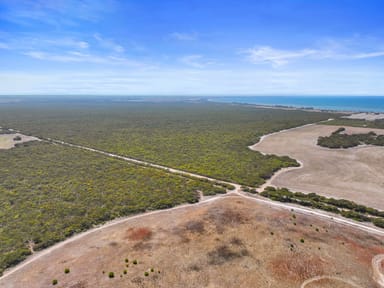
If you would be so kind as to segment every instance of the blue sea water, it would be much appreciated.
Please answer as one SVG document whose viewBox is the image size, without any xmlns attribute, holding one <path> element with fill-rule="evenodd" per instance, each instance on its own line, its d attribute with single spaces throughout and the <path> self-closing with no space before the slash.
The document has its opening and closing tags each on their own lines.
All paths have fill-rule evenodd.
<svg viewBox="0 0 384 288">
<path fill-rule="evenodd" d="M 325 110 L 347 111 L 360 112 L 384 112 L 384 96 L 317 96 L 265 96 L 231 97 L 213 97 L 208 100 L 215 102 L 232 103 L 252 104 L 274 106 L 286 106 L 300 108 L 311 108 Z"/>
</svg>

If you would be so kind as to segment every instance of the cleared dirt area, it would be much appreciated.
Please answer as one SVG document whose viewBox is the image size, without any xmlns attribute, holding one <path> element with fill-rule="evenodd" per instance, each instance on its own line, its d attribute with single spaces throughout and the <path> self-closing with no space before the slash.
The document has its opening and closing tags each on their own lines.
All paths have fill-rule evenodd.
<svg viewBox="0 0 384 288">
<path fill-rule="evenodd" d="M 0 134 L 0 149 L 10 149 L 14 147 L 15 147 L 16 144 L 21 143 L 32 141 L 38 141 L 39 139 L 35 137 L 29 136 L 24 135 L 19 133 L 15 133 L 13 134 Z"/>
<path fill-rule="evenodd" d="M 321 195 L 352 200 L 360 204 L 384 210 L 384 147 L 370 146 L 362 146 L 346 149 L 330 149 L 321 147 L 317 145 L 318 136 L 327 136 L 340 127 L 323 125 L 310 125 L 273 134 L 266 137 L 260 142 L 252 146 L 251 149 L 268 154 L 287 155 L 301 162 L 303 166 L 301 169 L 294 169 L 285 171 L 272 178 L 270 184 L 279 187 L 285 187 L 295 191 L 308 193 L 313 192 Z M 345 133 L 366 133 L 372 130 L 378 134 L 384 134 L 384 130 L 380 129 L 346 127 Z"/>
<path fill-rule="evenodd" d="M 374 120 L 384 119 L 384 113 L 358 113 L 343 117 L 341 118 L 354 119 L 358 119 L 370 121 L 376 121 Z"/>
<path fill-rule="evenodd" d="M 31 287 L 61 287 L 71 288 L 104 287 L 251 287 L 298 288 L 308 280 L 318 276 L 336 277 L 319 279 L 320 283 L 310 282 L 305 288 L 329 286 L 318 286 L 327 282 L 332 287 L 355 287 L 374 288 L 375 284 L 372 278 L 371 262 L 374 256 L 384 252 L 384 237 L 375 236 L 340 225 L 285 209 L 274 208 L 237 196 L 226 196 L 214 201 L 130 219 L 112 226 L 88 234 L 48 253 L 0 280 L 0 288 Z M 56 279 L 58 284 L 53 286 L 52 281 Z"/>
<path fill-rule="evenodd" d="M 373 274 L 373 278 L 377 284 L 379 288 L 384 288 L 384 254 L 380 255 L 378 255 L 373 258 L 372 262 Z"/>
</svg>

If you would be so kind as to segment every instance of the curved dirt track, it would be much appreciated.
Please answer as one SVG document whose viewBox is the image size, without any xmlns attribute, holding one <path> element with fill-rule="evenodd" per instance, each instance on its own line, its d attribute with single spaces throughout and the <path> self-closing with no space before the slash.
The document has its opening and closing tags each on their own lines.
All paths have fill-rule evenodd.
<svg viewBox="0 0 384 288">
<path fill-rule="evenodd" d="M 316 277 L 309 279 L 305 281 L 301 284 L 300 288 L 307 288 L 307 286 L 313 283 L 315 283 L 322 280 L 330 280 L 343 283 L 344 284 L 346 284 L 352 288 L 364 288 L 347 279 L 339 278 L 341 277 L 329 276 L 316 276 Z"/>
<path fill-rule="evenodd" d="M 384 288 L 384 254 L 380 254 L 380 255 L 375 256 L 372 260 L 373 278 L 374 280 L 380 288 Z"/>
<path fill-rule="evenodd" d="M 317 143 L 318 136 L 328 136 L 339 127 L 338 126 L 320 125 L 308 125 L 265 136 L 262 140 L 249 148 L 267 154 L 285 155 L 298 160 L 304 165 L 299 169 L 288 169 L 277 174 L 270 180 L 269 185 L 288 188 L 292 190 L 307 193 L 312 192 L 329 197 L 342 198 L 354 201 L 360 204 L 384 210 L 384 172 L 382 165 L 384 158 L 384 147 L 372 146 L 362 146 L 346 149 L 331 149 L 319 147 Z M 348 133 L 358 133 L 374 131 L 378 134 L 384 134 L 384 129 L 374 129 L 350 127 L 346 127 Z"/>
</svg>

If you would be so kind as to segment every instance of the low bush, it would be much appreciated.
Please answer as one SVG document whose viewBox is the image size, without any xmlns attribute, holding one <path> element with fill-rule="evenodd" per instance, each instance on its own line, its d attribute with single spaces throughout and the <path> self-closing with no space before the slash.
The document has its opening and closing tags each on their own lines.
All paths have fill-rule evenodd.
<svg viewBox="0 0 384 288">
<path fill-rule="evenodd" d="M 310 207 L 341 215 L 341 216 L 362 222 L 370 222 L 379 227 L 384 227 L 384 211 L 380 211 L 376 209 L 357 204 L 351 200 L 329 198 L 313 193 L 306 194 L 299 192 L 292 192 L 285 188 L 281 188 L 277 189 L 273 187 L 267 187 L 260 195 L 276 201 L 299 204 L 303 206 Z M 317 227 L 315 231 L 318 231 Z M 295 218 L 294 214 L 292 217 Z"/>
<path fill-rule="evenodd" d="M 365 144 L 368 145 L 384 146 L 384 135 L 377 135 L 373 132 L 366 133 L 362 134 L 341 134 L 346 128 L 340 128 L 335 131 L 329 136 L 324 137 L 320 136 L 317 143 L 320 146 L 334 149 L 337 148 L 349 148 L 354 147 Z"/>
</svg>

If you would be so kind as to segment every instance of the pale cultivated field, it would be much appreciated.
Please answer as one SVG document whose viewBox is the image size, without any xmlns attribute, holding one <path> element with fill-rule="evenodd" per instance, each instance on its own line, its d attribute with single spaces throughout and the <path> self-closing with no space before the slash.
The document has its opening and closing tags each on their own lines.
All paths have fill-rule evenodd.
<svg viewBox="0 0 384 288">
<path fill-rule="evenodd" d="M 344 116 L 343 118 L 352 119 L 356 119 L 372 121 L 382 119 L 384 119 L 384 113 L 356 113 L 358 114 L 353 114 L 348 116 Z"/>
<path fill-rule="evenodd" d="M 278 209 L 237 196 L 227 196 L 218 200 L 132 219 L 96 231 L 56 249 L 0 280 L 0 288 L 13 288 L 26 287 L 33 288 L 56 287 L 68 288 L 109 287 L 178 287 L 183 288 L 196 287 L 240 287 L 309 288 L 320 287 L 345 288 L 356 287 L 373 288 L 375 284 L 372 278 L 371 262 L 374 256 L 384 252 L 383 237 L 375 236 L 310 216 L 306 216 L 293 211 Z M 114 272 L 115 277 L 111 280 L 108 276 L 108 272 Z M 58 279 L 58 285 L 52 286 L 52 279 Z M 64 274 L 64 268 L 70 268 L 70 273 Z M 132 262 L 137 259 L 137 266 Z M 147 271 L 149 276 L 143 275 Z"/>
<path fill-rule="evenodd" d="M 28 136 L 18 133 L 14 133 L 16 134 L 0 134 L 0 149 L 10 149 L 14 147 L 16 143 L 22 143 L 26 142 L 39 140 L 38 138 L 30 136 Z M 15 136 L 16 138 L 17 136 L 21 137 L 21 140 L 17 141 L 14 140 Z"/>
<path fill-rule="evenodd" d="M 321 147 L 317 145 L 318 136 L 327 136 L 337 129 L 337 126 L 317 125 L 310 125 L 270 135 L 250 148 L 268 154 L 286 155 L 298 160 L 303 163 L 304 167 L 300 169 L 289 170 L 279 174 L 270 181 L 272 185 L 289 188 L 293 191 L 299 191 L 308 193 L 312 192 L 331 197 L 349 199 L 358 203 L 384 210 L 384 147 L 372 146 L 362 146 L 346 149 L 330 149 Z M 372 130 L 378 134 L 384 134 L 384 130 L 377 129 L 346 127 L 346 133 L 366 133 Z"/>
</svg>

